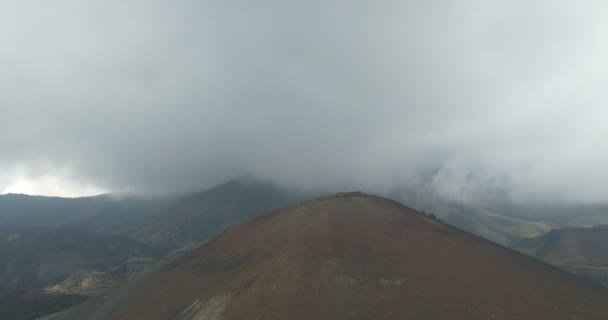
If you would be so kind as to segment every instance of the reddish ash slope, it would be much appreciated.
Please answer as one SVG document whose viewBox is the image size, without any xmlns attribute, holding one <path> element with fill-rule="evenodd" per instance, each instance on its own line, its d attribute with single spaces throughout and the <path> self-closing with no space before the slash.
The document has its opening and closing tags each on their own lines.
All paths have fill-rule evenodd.
<svg viewBox="0 0 608 320">
<path fill-rule="evenodd" d="M 509 319 L 608 319 L 608 291 L 554 268 L 441 223 L 390 200 L 358 193 L 348 193 L 321 198 L 276 211 L 228 230 L 196 251 L 174 262 L 152 275 L 130 294 L 111 315 L 111 319 L 356 319 Z"/>
</svg>

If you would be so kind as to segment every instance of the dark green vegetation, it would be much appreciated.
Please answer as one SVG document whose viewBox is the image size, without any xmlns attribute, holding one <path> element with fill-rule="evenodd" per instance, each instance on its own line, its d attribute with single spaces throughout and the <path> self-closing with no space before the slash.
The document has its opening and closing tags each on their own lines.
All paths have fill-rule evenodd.
<svg viewBox="0 0 608 320">
<path fill-rule="evenodd" d="M 10 195 L 0 196 L 0 282 L 14 290 L 11 296 L 12 310 L 34 308 L 38 301 L 46 301 L 46 296 L 59 301 L 60 294 L 99 295 L 173 257 L 189 250 L 227 227 L 268 211 L 304 199 L 309 195 L 286 191 L 276 186 L 250 178 L 242 178 L 203 192 L 177 198 L 143 198 L 130 195 L 109 195 L 72 199 L 37 197 Z M 68 297 L 57 305 L 67 306 L 79 300 Z"/>
<path fill-rule="evenodd" d="M 5 288 L 4 292 L 0 292 L 0 319 L 31 319 L 63 310 L 85 300 L 87 296 L 96 295 L 125 282 L 133 273 L 137 273 L 147 266 L 147 260 L 142 267 L 141 257 L 154 260 L 159 258 L 161 251 L 130 239 L 116 236 L 108 236 L 95 234 L 84 231 L 49 227 L 13 227 L 1 226 L 0 231 L 0 282 Z"/>
<path fill-rule="evenodd" d="M 121 283 L 128 274 L 130 260 L 136 257 L 153 257 L 161 254 L 159 250 L 127 238 L 112 236 L 99 235 L 82 231 L 48 227 L 0 227 L 0 263 L 2 267 L 0 275 L 0 283 L 9 288 L 19 290 L 30 290 L 43 289 L 47 291 L 63 293 L 94 294 L 116 283 Z"/>
<path fill-rule="evenodd" d="M 45 315 L 51 314 L 63 310 L 86 300 L 86 297 L 77 295 L 49 294 L 37 294 L 14 291 L 9 292 L 0 290 L 0 319 L 21 320 L 30 320 L 39 318 Z"/>
</svg>

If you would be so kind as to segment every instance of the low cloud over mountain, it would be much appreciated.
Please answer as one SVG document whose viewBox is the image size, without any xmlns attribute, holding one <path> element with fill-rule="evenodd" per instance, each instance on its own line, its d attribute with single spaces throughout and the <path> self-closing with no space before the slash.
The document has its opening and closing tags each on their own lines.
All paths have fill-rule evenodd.
<svg viewBox="0 0 608 320">
<path fill-rule="evenodd" d="M 603 168 L 608 156 L 603 145 L 608 134 L 605 119 L 608 44 L 606 40 L 608 5 L 599 2 L 543 1 L 500 1 L 436 2 L 386 1 L 380 4 L 369 1 L 232 1 L 82 1 L 61 0 L 51 3 L 35 0 L 7 3 L 0 11 L 0 128 L 0 191 L 69 195 L 121 190 L 164 192 L 188 191 L 208 187 L 248 172 L 296 187 L 386 189 L 399 184 L 431 183 L 439 193 L 462 200 L 478 197 L 488 190 L 506 190 L 509 194 L 593 201 L 606 199 L 608 172 Z"/>
</svg>

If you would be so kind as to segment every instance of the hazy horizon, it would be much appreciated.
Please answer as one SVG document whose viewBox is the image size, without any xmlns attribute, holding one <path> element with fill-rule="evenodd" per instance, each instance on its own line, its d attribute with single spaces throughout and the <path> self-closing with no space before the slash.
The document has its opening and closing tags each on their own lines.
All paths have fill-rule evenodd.
<svg viewBox="0 0 608 320">
<path fill-rule="evenodd" d="M 608 151 L 603 147 L 608 137 L 607 90 L 601 85 L 608 82 L 608 21 L 608 3 L 597 1 L 442 1 L 427 3 L 408 1 L 290 1 L 264 0 L 254 4 L 247 1 L 130 0 L 55 1 L 30 0 L 6 3 L 0 11 L 0 127 L 0 192 L 74 197 L 120 191 L 163 194 L 202 190 L 248 173 L 287 186 L 311 190 L 387 190 L 401 186 L 423 186 L 451 199 L 472 200 L 498 191 L 519 199 L 550 199 L 554 201 L 606 202 L 608 198 Z"/>
</svg>

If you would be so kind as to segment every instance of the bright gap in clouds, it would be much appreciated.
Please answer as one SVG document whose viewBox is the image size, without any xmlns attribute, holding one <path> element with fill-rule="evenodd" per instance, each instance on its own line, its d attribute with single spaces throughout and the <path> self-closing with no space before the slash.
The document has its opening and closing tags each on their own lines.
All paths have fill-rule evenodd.
<svg viewBox="0 0 608 320">
<path fill-rule="evenodd" d="M 22 194 L 71 198 L 97 195 L 109 192 L 102 188 L 86 183 L 79 182 L 73 179 L 74 174 L 70 169 L 57 170 L 41 175 L 33 175 L 19 169 L 13 173 L 3 177 L 0 176 L 0 186 L 1 194 Z"/>
</svg>

